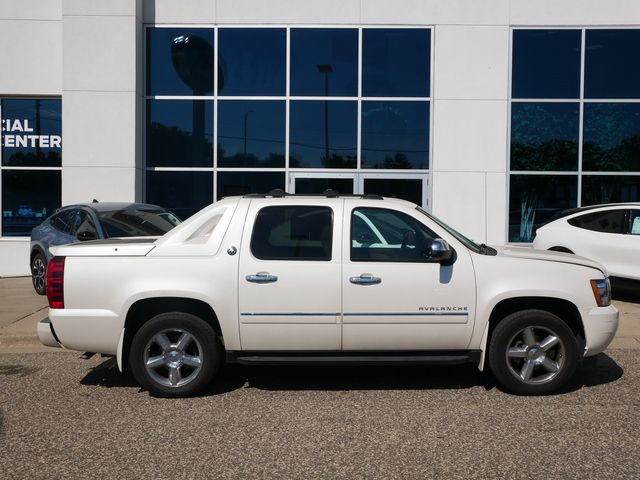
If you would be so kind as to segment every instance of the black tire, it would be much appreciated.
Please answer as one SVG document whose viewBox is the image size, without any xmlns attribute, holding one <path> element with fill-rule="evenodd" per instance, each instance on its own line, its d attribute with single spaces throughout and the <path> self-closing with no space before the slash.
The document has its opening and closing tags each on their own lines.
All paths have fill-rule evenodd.
<svg viewBox="0 0 640 480">
<path fill-rule="evenodd" d="M 554 314 L 540 310 L 525 310 L 508 315 L 496 327 L 492 334 L 488 350 L 489 365 L 498 383 L 510 392 L 521 395 L 542 395 L 554 392 L 562 387 L 571 379 L 578 365 L 578 350 L 576 337 L 567 324 Z M 558 341 L 552 344 L 552 337 L 556 337 Z"/>
<path fill-rule="evenodd" d="M 41 253 L 37 253 L 33 258 L 31 262 L 31 269 L 32 283 L 35 291 L 40 295 L 46 295 L 46 278 L 47 260 Z"/>
<path fill-rule="evenodd" d="M 183 397 L 195 395 L 203 390 L 210 384 L 220 365 L 222 349 L 215 332 L 211 325 L 197 316 L 181 312 L 169 312 L 157 315 L 145 323 L 134 336 L 130 352 L 129 363 L 134 376 L 141 386 L 155 396 L 162 397 Z M 185 345 L 180 345 L 183 339 Z M 194 360 L 199 358 L 199 364 Z"/>
</svg>

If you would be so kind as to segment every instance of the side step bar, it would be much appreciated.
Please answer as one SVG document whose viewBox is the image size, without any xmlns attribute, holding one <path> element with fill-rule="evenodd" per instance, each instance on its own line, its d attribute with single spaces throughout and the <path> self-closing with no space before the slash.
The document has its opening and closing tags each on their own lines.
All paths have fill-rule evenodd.
<svg viewBox="0 0 640 480">
<path fill-rule="evenodd" d="M 357 366 L 376 365 L 458 365 L 468 363 L 479 363 L 481 351 L 467 351 L 395 352 L 333 352 L 329 353 L 321 352 L 254 352 L 226 351 L 226 359 L 228 363 L 236 363 L 246 365 L 313 365 L 334 366 L 353 365 Z"/>
</svg>

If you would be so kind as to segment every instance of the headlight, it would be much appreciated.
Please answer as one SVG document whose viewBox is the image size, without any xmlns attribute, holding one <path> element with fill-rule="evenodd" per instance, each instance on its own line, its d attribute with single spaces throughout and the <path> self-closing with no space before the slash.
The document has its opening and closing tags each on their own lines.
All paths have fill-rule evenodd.
<svg viewBox="0 0 640 480">
<path fill-rule="evenodd" d="M 599 279 L 590 281 L 596 302 L 599 307 L 605 307 L 611 305 L 611 289 L 609 279 Z"/>
</svg>

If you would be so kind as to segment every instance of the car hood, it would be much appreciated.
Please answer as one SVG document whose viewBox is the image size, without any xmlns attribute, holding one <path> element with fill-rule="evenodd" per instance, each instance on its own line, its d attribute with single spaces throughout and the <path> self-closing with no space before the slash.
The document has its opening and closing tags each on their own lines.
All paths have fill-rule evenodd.
<svg viewBox="0 0 640 480">
<path fill-rule="evenodd" d="M 595 261 L 575 255 L 566 253 L 544 250 L 540 250 L 528 247 L 521 247 L 507 246 L 505 247 L 494 247 L 497 251 L 499 256 L 546 261 L 571 264 L 590 267 L 601 271 L 606 276 L 608 275 L 605 267 L 601 264 Z"/>
<path fill-rule="evenodd" d="M 150 252 L 155 246 L 156 237 L 130 237 L 128 238 L 115 238 L 82 242 L 59 246 L 50 247 L 51 254 L 58 256 L 143 256 Z"/>
</svg>

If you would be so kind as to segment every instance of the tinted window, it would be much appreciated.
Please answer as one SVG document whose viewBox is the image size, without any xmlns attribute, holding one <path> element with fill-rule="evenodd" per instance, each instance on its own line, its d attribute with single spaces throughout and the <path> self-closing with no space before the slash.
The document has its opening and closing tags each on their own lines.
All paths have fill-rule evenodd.
<svg viewBox="0 0 640 480">
<path fill-rule="evenodd" d="M 577 30 L 514 30 L 513 36 L 512 89 L 512 98 L 580 98 L 580 80 L 581 32 Z"/>
<path fill-rule="evenodd" d="M 254 193 L 265 194 L 274 189 L 285 189 L 285 172 L 219 172 L 217 176 L 217 196 L 218 200 L 225 197 L 243 195 Z"/>
<path fill-rule="evenodd" d="M 640 64 L 637 60 L 640 56 L 640 30 L 618 29 L 614 30 L 586 30 L 585 86 L 585 98 L 640 98 Z"/>
<path fill-rule="evenodd" d="M 378 208 L 360 208 L 353 210 L 351 217 L 351 261 L 419 262 L 430 261 L 431 255 L 431 246 L 437 235 L 420 222 L 412 217 L 403 213 L 391 210 Z"/>
<path fill-rule="evenodd" d="M 429 169 L 429 102 L 397 101 L 364 101 L 362 105 L 362 168 L 395 169 Z"/>
<path fill-rule="evenodd" d="M 640 210 L 634 209 L 632 209 L 630 215 L 630 220 L 629 224 L 630 224 L 629 232 L 633 235 L 640 235 Z"/>
<path fill-rule="evenodd" d="M 1 128 L 2 162 L 3 166 L 33 166 L 52 167 L 61 165 L 62 138 L 61 140 L 61 99 L 8 99 L 1 102 L 2 112 Z"/>
<path fill-rule="evenodd" d="M 51 225 L 55 228 L 61 232 L 71 235 L 74 230 L 75 226 L 75 220 L 77 215 L 77 210 L 73 209 L 67 209 L 53 216 L 50 221 Z"/>
<path fill-rule="evenodd" d="M 296 178 L 295 183 L 295 192 L 301 194 L 321 194 L 327 190 L 332 190 L 341 194 L 353 194 L 353 178 Z"/>
<path fill-rule="evenodd" d="M 99 212 L 98 216 L 107 237 L 153 236 L 161 236 L 170 230 L 179 223 L 179 220 L 169 212 L 158 210 L 145 210 L 139 209 L 133 210 L 123 210 Z"/>
<path fill-rule="evenodd" d="M 219 76 L 218 89 L 220 95 L 285 95 L 285 69 L 286 37 L 285 30 L 272 28 L 256 29 L 235 29 L 223 28 L 218 31 L 219 49 Z"/>
<path fill-rule="evenodd" d="M 304 96 L 357 96 L 358 34 L 356 29 L 295 29 L 291 29 L 291 74 L 290 85 L 291 95 Z"/>
<path fill-rule="evenodd" d="M 296 168 L 300 167 L 315 168 L 356 168 L 357 159 L 357 103 L 349 101 L 291 101 L 290 124 L 290 166 Z"/>
<path fill-rule="evenodd" d="M 220 100 L 218 104 L 218 167 L 285 167 L 285 101 L 256 101 Z"/>
<path fill-rule="evenodd" d="M 640 176 L 614 175 L 582 175 L 582 206 L 609 203 L 636 202 L 640 202 Z"/>
<path fill-rule="evenodd" d="M 606 233 L 624 233 L 625 227 L 624 229 L 625 210 L 613 210 L 611 211 L 589 213 L 567 220 L 572 225 L 581 228 L 594 231 Z"/>
<path fill-rule="evenodd" d="M 583 169 L 593 171 L 640 171 L 640 104 L 634 103 L 584 103 L 583 164 Z"/>
<path fill-rule="evenodd" d="M 511 170 L 548 170 L 552 171 L 577 170 L 578 162 L 579 114 L 579 103 L 511 103 Z"/>
<path fill-rule="evenodd" d="M 147 202 L 160 205 L 170 210 L 182 219 L 186 219 L 204 207 L 212 203 L 213 199 L 213 172 L 184 172 L 162 171 L 147 171 L 146 196 Z"/>
<path fill-rule="evenodd" d="M 362 64 L 362 86 L 363 96 L 395 96 L 426 97 L 430 96 L 430 29 L 375 29 L 363 29 Z"/>
<path fill-rule="evenodd" d="M 422 179 L 414 179 L 364 178 L 364 193 L 380 195 L 386 197 L 399 198 L 410 201 L 418 205 L 422 205 L 423 200 L 422 195 Z"/>
<path fill-rule="evenodd" d="M 195 100 L 147 100 L 147 165 L 165 167 L 213 167 L 213 101 Z"/>
<path fill-rule="evenodd" d="M 75 218 L 75 223 L 73 231 L 75 236 L 80 240 L 87 240 L 98 239 L 99 235 L 93 219 L 89 213 L 79 209 Z"/>
<path fill-rule="evenodd" d="M 147 33 L 147 95 L 205 95 L 213 93 L 214 52 L 213 48 L 214 38 L 213 29 L 177 28 L 148 28 Z"/>
<path fill-rule="evenodd" d="M 332 242 L 332 212 L 330 208 L 324 207 L 289 206 L 285 207 L 268 207 L 261 209 L 256 218 L 251 241 L 251 249 L 254 256 L 259 259 L 268 260 L 304 260 L 327 261 L 331 260 Z"/>
</svg>

